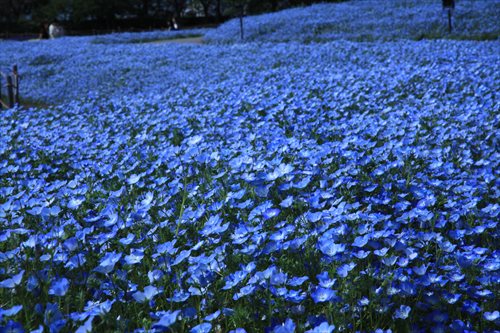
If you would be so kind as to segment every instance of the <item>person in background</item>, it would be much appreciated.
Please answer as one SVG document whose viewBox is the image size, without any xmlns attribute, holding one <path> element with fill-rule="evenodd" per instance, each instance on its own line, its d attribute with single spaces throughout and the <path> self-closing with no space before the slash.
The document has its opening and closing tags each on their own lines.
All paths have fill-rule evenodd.
<svg viewBox="0 0 500 333">
<path fill-rule="evenodd" d="M 171 21 L 171 25 L 170 25 L 172 30 L 178 30 L 179 28 L 177 23 L 175 17 L 172 17 Z"/>
<path fill-rule="evenodd" d="M 63 36 L 64 34 L 64 30 L 62 26 L 60 26 L 57 20 L 53 20 L 55 21 L 49 25 L 48 31 L 49 37 L 52 39 Z"/>
</svg>

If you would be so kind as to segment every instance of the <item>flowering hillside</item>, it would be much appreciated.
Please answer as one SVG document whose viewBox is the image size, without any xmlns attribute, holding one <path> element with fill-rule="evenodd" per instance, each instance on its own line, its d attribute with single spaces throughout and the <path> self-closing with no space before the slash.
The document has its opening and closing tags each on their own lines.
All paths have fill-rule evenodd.
<svg viewBox="0 0 500 333">
<path fill-rule="evenodd" d="M 337 4 L 321 4 L 303 8 L 296 8 L 259 16 L 253 16 L 245 18 L 245 42 L 251 41 L 286 42 L 290 41 L 311 42 L 323 42 L 339 39 L 362 41 L 410 39 L 416 40 L 441 38 L 456 39 L 489 40 L 500 38 L 500 0 L 458 0 L 454 15 L 454 32 L 448 35 L 447 18 L 446 13 L 442 9 L 440 0 L 431 1 L 411 0 L 355 0 Z M 239 20 L 232 20 L 206 35 L 206 40 L 212 43 L 229 43 L 240 42 Z"/>
<path fill-rule="evenodd" d="M 340 40 L 322 43 L 247 43 L 232 45 L 198 45 L 130 42 L 157 36 L 152 32 L 146 36 L 132 35 L 68 38 L 37 42 L 0 42 L 0 65 L 3 70 L 15 58 L 22 72 L 22 96 L 26 106 L 0 112 L 0 332 L 342 332 L 495 332 L 499 326 L 499 271 L 500 159 L 498 131 L 500 127 L 500 42 L 447 40 L 366 42 Z M 161 39 L 170 39 L 169 33 L 161 33 Z"/>
</svg>

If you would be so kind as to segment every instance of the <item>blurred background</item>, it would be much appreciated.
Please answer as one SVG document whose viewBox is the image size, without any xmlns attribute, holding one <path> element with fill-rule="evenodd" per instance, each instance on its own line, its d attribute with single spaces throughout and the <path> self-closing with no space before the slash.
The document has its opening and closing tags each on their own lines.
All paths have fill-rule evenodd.
<svg viewBox="0 0 500 333">
<path fill-rule="evenodd" d="M 186 28 L 214 26 L 232 17 L 243 15 L 256 14 L 275 11 L 290 7 L 306 5 L 321 2 L 341 2 L 342 0 L 321 1 L 317 0 L 270 0 L 266 1 L 258 0 L 0 0 L 0 38 L 31 38 L 38 34 L 41 25 L 57 22 L 65 28 L 66 34 L 75 35 L 97 34 L 122 31 L 139 31 L 170 28 L 174 19 L 179 28 Z"/>
</svg>

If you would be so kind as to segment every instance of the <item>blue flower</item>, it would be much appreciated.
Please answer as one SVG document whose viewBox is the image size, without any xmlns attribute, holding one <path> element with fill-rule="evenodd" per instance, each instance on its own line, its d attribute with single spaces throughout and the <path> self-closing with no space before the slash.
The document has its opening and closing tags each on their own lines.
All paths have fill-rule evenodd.
<svg viewBox="0 0 500 333">
<path fill-rule="evenodd" d="M 332 333 L 335 329 L 335 325 L 330 325 L 327 321 L 323 322 L 319 325 L 310 330 L 306 331 L 306 333 Z"/>
<path fill-rule="evenodd" d="M 160 292 L 159 289 L 154 286 L 149 285 L 144 288 L 144 292 L 139 291 L 135 292 L 132 296 L 137 302 L 142 303 L 152 300 L 156 295 Z"/>
<path fill-rule="evenodd" d="M 0 332 L 11 333 L 24 333 L 25 331 L 21 323 L 10 320 L 5 324 L 7 325 L 3 326 L 0 326 Z"/>
<path fill-rule="evenodd" d="M 334 243 L 331 239 L 323 238 L 321 238 L 319 242 L 319 248 L 322 253 L 328 256 L 332 257 L 339 253 L 341 253 L 345 251 L 345 245 L 343 244 L 338 244 Z"/>
<path fill-rule="evenodd" d="M 17 305 L 15 306 L 14 306 L 9 309 L 4 309 L 0 308 L 0 320 L 4 317 L 8 317 L 13 316 L 20 312 L 22 310 L 23 306 L 21 305 Z"/>
<path fill-rule="evenodd" d="M 263 212 L 263 214 L 262 214 L 265 220 L 270 219 L 277 216 L 280 212 L 280 210 L 276 208 L 270 208 Z"/>
<path fill-rule="evenodd" d="M 211 331 L 212 325 L 209 323 L 203 323 L 193 327 L 190 331 L 190 333 L 207 333 Z"/>
<path fill-rule="evenodd" d="M 296 326 L 294 322 L 290 319 L 289 318 L 282 324 L 278 325 L 274 327 L 272 332 L 275 333 L 294 333 L 296 328 Z"/>
<path fill-rule="evenodd" d="M 338 267 L 337 269 L 337 273 L 339 276 L 344 278 L 347 277 L 348 273 L 357 266 L 356 265 L 355 263 L 348 263 L 350 264 L 345 264 Z"/>
<path fill-rule="evenodd" d="M 336 292 L 333 290 L 327 288 L 319 287 L 311 294 L 311 296 L 315 303 L 320 303 L 327 302 L 331 300 L 336 297 Z"/>
<path fill-rule="evenodd" d="M 177 321 L 178 316 L 181 311 L 180 310 L 176 310 L 174 311 L 168 311 L 162 314 L 159 321 L 153 324 L 153 328 L 159 328 L 164 329 L 169 327 Z"/>
<path fill-rule="evenodd" d="M 60 296 L 64 296 L 67 292 L 69 288 L 70 284 L 69 280 L 66 278 L 62 278 L 57 280 L 53 281 L 48 291 L 49 295 Z"/>
<path fill-rule="evenodd" d="M 101 273 L 106 274 L 111 272 L 114 268 L 115 264 L 119 261 L 122 256 L 122 254 L 121 253 L 117 253 L 113 251 L 114 252 L 109 252 L 104 255 L 101 260 L 98 266 L 94 270 Z"/>
<path fill-rule="evenodd" d="M 209 315 L 207 315 L 204 319 L 204 321 L 210 322 L 218 318 L 221 312 L 222 311 L 218 310 L 213 313 Z"/>
<path fill-rule="evenodd" d="M 10 278 L 8 278 L 2 281 L 0 281 L 0 288 L 12 289 L 13 288 L 20 284 L 21 282 L 25 271 L 23 270 L 22 269 L 19 273 L 14 275 Z"/>
<path fill-rule="evenodd" d="M 91 316 L 84 322 L 84 324 L 79 327 L 75 332 L 76 333 L 85 333 L 92 332 L 92 323 L 95 317 Z"/>
<path fill-rule="evenodd" d="M 411 308 L 410 306 L 402 305 L 401 305 L 399 309 L 396 310 L 394 314 L 394 318 L 399 319 L 404 319 L 408 318 Z"/>
<path fill-rule="evenodd" d="M 483 315 L 486 320 L 491 321 L 496 321 L 500 316 L 500 312 L 498 311 L 494 311 L 492 312 L 484 312 Z"/>
</svg>

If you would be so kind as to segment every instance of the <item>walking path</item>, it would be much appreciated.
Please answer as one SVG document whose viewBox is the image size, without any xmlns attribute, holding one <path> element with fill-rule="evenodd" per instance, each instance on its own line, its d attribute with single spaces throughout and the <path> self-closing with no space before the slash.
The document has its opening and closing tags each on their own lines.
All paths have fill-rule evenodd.
<svg viewBox="0 0 500 333">
<path fill-rule="evenodd" d="M 191 44 L 203 44 L 203 37 L 201 36 L 197 37 L 193 37 L 181 38 L 169 39 L 152 41 L 151 43 L 172 43 Z"/>
</svg>

